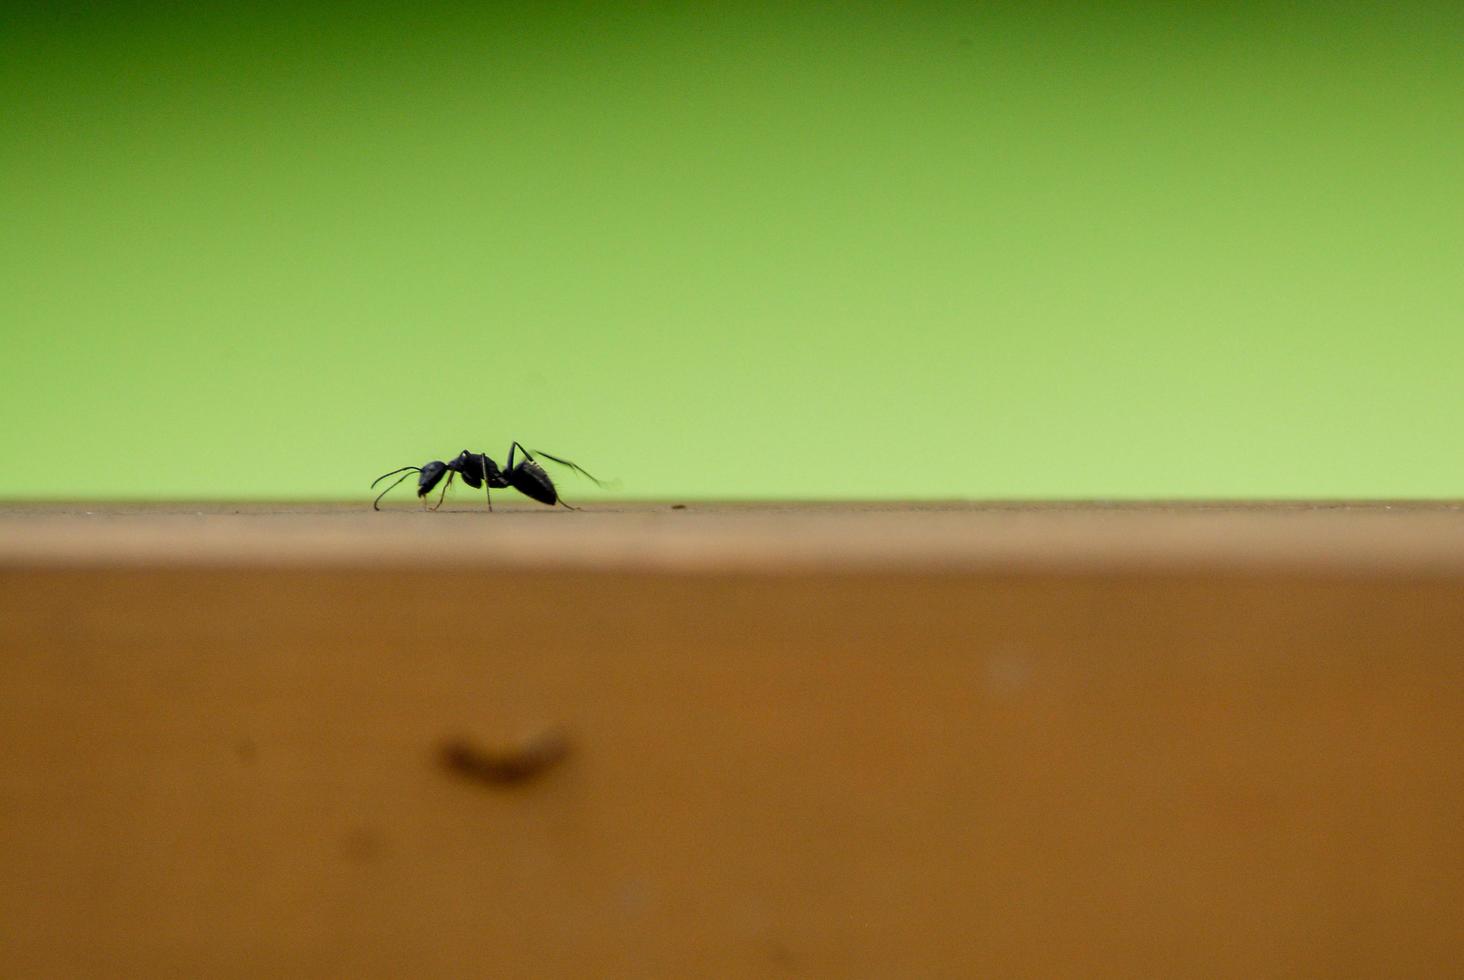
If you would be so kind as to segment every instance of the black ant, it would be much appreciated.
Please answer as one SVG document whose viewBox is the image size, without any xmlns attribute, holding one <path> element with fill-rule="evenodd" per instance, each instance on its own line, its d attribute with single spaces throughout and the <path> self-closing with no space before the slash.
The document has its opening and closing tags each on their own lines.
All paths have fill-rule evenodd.
<svg viewBox="0 0 1464 980">
<path fill-rule="evenodd" d="M 434 511 L 440 507 L 454 478 L 459 476 L 465 484 L 474 489 L 483 488 L 491 512 L 491 489 L 512 488 L 541 503 L 552 506 L 558 504 L 574 511 L 560 496 L 548 474 L 527 449 L 516 441 L 511 444 L 506 467 L 501 469 L 497 463 L 485 454 L 464 450 L 451 461 L 430 461 L 421 467 L 407 466 L 382 475 L 372 482 L 372 489 L 382 480 L 399 473 L 406 473 L 383 491 L 373 502 L 373 510 L 379 510 L 379 500 L 414 472 L 419 474 L 418 497 L 425 498 L 446 475 L 447 479 Z M 573 462 L 539 451 L 539 455 L 553 462 L 570 467 L 603 488 L 605 484 Z M 524 459 L 515 465 L 515 450 L 522 453 Z"/>
</svg>

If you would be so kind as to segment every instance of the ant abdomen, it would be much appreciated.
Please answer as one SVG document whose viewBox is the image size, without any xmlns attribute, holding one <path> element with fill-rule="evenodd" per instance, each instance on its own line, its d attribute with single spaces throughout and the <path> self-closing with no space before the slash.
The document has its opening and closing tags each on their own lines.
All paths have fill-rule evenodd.
<svg viewBox="0 0 1464 980">
<path fill-rule="evenodd" d="M 514 489 L 539 502 L 551 506 L 558 502 L 557 490 L 546 472 L 537 462 L 526 460 L 513 470 L 509 475 Z"/>
</svg>

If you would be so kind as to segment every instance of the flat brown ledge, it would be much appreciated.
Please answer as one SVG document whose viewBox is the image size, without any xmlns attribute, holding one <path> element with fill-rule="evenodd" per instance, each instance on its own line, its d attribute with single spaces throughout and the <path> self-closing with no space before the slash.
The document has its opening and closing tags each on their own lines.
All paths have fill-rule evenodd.
<svg viewBox="0 0 1464 980">
<path fill-rule="evenodd" d="M 1444 575 L 1464 575 L 1464 505 L 1450 501 L 1213 502 L 765 503 L 643 503 L 588 506 L 579 512 L 503 503 L 490 515 L 477 502 L 452 504 L 436 513 L 396 505 L 378 512 L 356 504 L 0 504 L 0 565 L 15 568 L 111 565 L 416 565 L 690 571 L 925 570 L 1087 571 L 1191 570 Z"/>
</svg>

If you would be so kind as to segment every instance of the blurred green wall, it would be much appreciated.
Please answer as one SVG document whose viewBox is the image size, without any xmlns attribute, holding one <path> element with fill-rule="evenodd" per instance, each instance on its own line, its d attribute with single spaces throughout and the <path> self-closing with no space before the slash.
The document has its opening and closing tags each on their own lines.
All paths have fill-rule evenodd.
<svg viewBox="0 0 1464 980">
<path fill-rule="evenodd" d="M 626 496 L 1446 496 L 1464 491 L 1464 330 L 1464 4 L 1190 5 L 965 4 L 372 6 L 305 2 L 208 13 L 185 4 L 11 9 L 0 15 L 0 497 L 359 497 L 379 472 L 472 448 L 500 455 L 514 437 L 622 479 Z"/>
</svg>

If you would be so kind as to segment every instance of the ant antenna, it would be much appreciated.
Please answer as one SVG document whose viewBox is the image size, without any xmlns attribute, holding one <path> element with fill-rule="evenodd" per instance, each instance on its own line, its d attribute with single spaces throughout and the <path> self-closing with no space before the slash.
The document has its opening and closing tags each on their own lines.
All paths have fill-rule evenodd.
<svg viewBox="0 0 1464 980">
<path fill-rule="evenodd" d="M 407 471 L 421 472 L 421 467 L 407 466 L 389 472 L 377 478 L 372 482 L 371 487 L 373 488 L 382 480 L 390 476 Z"/>
<path fill-rule="evenodd" d="M 413 472 L 421 473 L 421 467 L 407 466 L 382 475 L 372 482 L 371 487 L 373 488 L 382 480 L 399 473 L 405 474 L 385 489 L 373 502 L 373 510 L 379 510 L 379 501 L 388 493 L 407 478 Z"/>
</svg>

